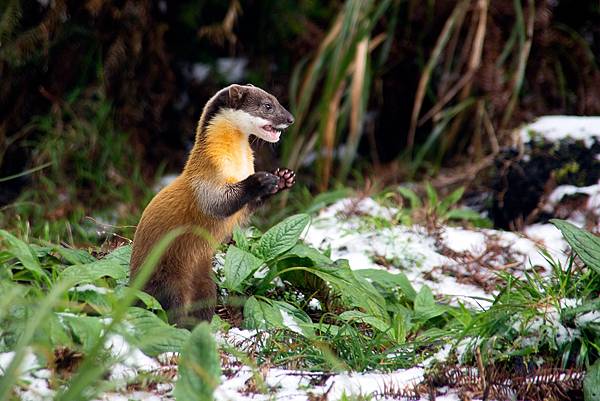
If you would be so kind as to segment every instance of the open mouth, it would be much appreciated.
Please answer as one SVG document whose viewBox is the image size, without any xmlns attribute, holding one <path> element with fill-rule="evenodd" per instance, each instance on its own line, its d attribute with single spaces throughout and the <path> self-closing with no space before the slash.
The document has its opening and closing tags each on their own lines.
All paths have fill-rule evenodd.
<svg viewBox="0 0 600 401">
<path fill-rule="evenodd" d="M 276 142 L 279 140 L 281 133 L 282 132 L 276 129 L 272 126 L 273 125 L 268 124 L 261 127 L 266 136 L 262 139 L 264 139 L 271 142 Z"/>
</svg>

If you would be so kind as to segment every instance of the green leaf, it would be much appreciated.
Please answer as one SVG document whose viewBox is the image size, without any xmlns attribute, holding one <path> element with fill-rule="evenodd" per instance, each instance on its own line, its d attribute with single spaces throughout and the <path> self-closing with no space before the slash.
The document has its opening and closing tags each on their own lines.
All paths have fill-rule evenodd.
<svg viewBox="0 0 600 401">
<path fill-rule="evenodd" d="M 86 251 L 79 249 L 73 249 L 59 246 L 54 249 L 61 256 L 71 264 L 80 264 L 91 263 L 97 260 Z"/>
<path fill-rule="evenodd" d="M 435 300 L 432 292 L 430 288 L 425 285 L 423 285 L 420 290 L 415 299 L 414 303 L 415 319 L 420 321 L 425 322 L 433 318 L 441 315 L 446 312 L 446 308 L 442 306 L 437 304 Z"/>
<path fill-rule="evenodd" d="M 164 352 L 180 352 L 190 337 L 190 332 L 185 329 L 178 328 L 171 326 L 156 316 L 154 313 L 141 308 L 133 307 L 129 307 L 125 320 L 128 324 L 122 334 L 126 336 L 131 343 L 137 346 L 147 355 L 154 356 Z"/>
<path fill-rule="evenodd" d="M 484 219 L 481 214 L 473 210 L 469 209 L 453 209 L 448 212 L 445 217 L 450 220 L 465 220 L 467 221 Z"/>
<path fill-rule="evenodd" d="M 373 328 L 381 332 L 386 332 L 390 329 L 390 325 L 382 320 L 378 318 L 359 311 L 347 311 L 338 316 L 339 318 L 345 321 L 351 322 L 352 321 L 358 321 L 367 324 Z"/>
<path fill-rule="evenodd" d="M 271 301 L 272 305 L 278 309 L 282 317 L 283 328 L 298 332 L 308 338 L 314 338 L 314 326 L 310 317 L 302 310 L 293 305 L 283 301 Z"/>
<path fill-rule="evenodd" d="M 360 270 L 356 270 L 354 273 L 379 285 L 387 289 L 393 290 L 394 289 L 399 288 L 404 295 L 411 301 L 414 301 L 417 293 L 405 274 L 401 272 L 394 274 L 384 270 L 372 269 L 362 269 Z"/>
<path fill-rule="evenodd" d="M 429 207 L 433 209 L 437 208 L 438 199 L 438 195 L 435 189 L 431 184 L 430 182 L 426 182 L 425 186 L 427 194 L 428 199 Z"/>
<path fill-rule="evenodd" d="M 253 296 L 248 299 L 244 305 L 243 316 L 244 314 L 244 327 L 250 329 L 255 329 L 284 328 L 283 319 L 279 309 L 264 301 L 258 300 Z"/>
<path fill-rule="evenodd" d="M 117 249 L 110 254 L 101 259 L 91 263 L 70 266 L 61 272 L 60 279 L 72 279 L 77 284 L 86 282 L 90 283 L 102 277 L 111 277 L 115 279 L 123 279 L 127 278 L 129 271 L 129 261 L 131 253 L 131 246 L 124 246 Z"/>
<path fill-rule="evenodd" d="M 592 234 L 585 230 L 579 228 L 568 222 L 563 220 L 554 219 L 550 221 L 562 232 L 565 239 L 585 264 L 598 273 L 600 273 L 600 238 Z"/>
<path fill-rule="evenodd" d="M 214 399 L 213 395 L 215 388 L 219 385 L 221 371 L 220 366 L 220 361 L 214 336 L 207 322 L 201 322 L 193 331 L 182 351 L 178 367 L 179 373 L 179 377 L 176 383 L 174 391 L 174 396 L 177 401 L 208 401 Z"/>
<path fill-rule="evenodd" d="M 290 330 L 309 338 L 314 338 L 314 326 L 309 316 L 302 310 L 286 302 L 273 300 L 257 299 L 251 296 L 246 302 L 244 306 L 244 327 L 251 329 L 283 329 Z"/>
<path fill-rule="evenodd" d="M 457 203 L 462 197 L 464 193 L 465 187 L 460 187 L 454 191 L 449 195 L 445 198 L 442 201 L 437 209 L 437 213 L 443 217 L 449 209 L 453 206 L 457 204 Z"/>
<path fill-rule="evenodd" d="M 105 324 L 99 319 L 101 318 L 82 315 L 76 315 L 62 314 L 59 315 L 61 320 L 71 331 L 76 341 L 80 343 L 85 351 L 91 350 L 100 336 Z"/>
<path fill-rule="evenodd" d="M 235 227 L 233 231 L 232 237 L 235 242 L 235 245 L 239 248 L 243 250 L 248 251 L 250 250 L 250 246 L 247 238 L 243 231 L 238 227 Z"/>
<path fill-rule="evenodd" d="M 363 309 L 365 312 L 383 319 L 387 319 L 386 304 L 384 297 L 365 279 L 350 269 L 347 260 L 336 260 L 333 265 L 325 266 L 303 267 L 296 267 L 295 270 L 304 270 L 317 276 L 326 282 L 347 302 L 352 306 Z"/>
<path fill-rule="evenodd" d="M 330 258 L 322 253 L 318 250 L 301 242 L 296 244 L 293 248 L 288 251 L 285 256 L 295 256 L 301 258 L 306 258 L 311 260 L 315 266 L 324 265 L 330 265 L 334 262 Z"/>
<path fill-rule="evenodd" d="M 300 236 L 310 221 L 309 215 L 305 214 L 299 214 L 288 217 L 284 220 L 267 231 L 260 239 L 257 245 L 257 252 L 267 261 L 271 260 L 293 247 L 297 242 Z"/>
<path fill-rule="evenodd" d="M 225 259 L 224 268 L 224 279 L 223 286 L 231 291 L 242 292 L 245 291 L 241 284 L 260 267 L 265 262 L 252 254 L 232 245 L 228 248 Z"/>
<path fill-rule="evenodd" d="M 8 246 L 6 252 L 18 259 L 24 268 L 31 272 L 37 277 L 47 277 L 45 272 L 42 268 L 36 256 L 33 251 L 26 243 L 4 230 L 0 229 L 0 239 L 4 240 Z"/>
<path fill-rule="evenodd" d="M 600 401 L 600 360 L 598 360 L 588 369 L 584 379 L 583 385 L 584 399 L 586 401 Z"/>
<path fill-rule="evenodd" d="M 406 187 L 398 187 L 398 191 L 402 196 L 408 200 L 410 205 L 410 209 L 414 209 L 412 210 L 418 209 L 422 207 L 422 202 L 414 191 Z"/>
</svg>

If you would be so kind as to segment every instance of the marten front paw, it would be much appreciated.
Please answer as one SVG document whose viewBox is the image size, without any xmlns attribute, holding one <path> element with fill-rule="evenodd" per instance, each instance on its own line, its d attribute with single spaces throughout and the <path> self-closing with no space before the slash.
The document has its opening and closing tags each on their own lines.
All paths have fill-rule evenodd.
<svg viewBox="0 0 600 401">
<path fill-rule="evenodd" d="M 266 172 L 258 172 L 253 175 L 255 181 L 257 195 L 260 197 L 262 196 L 276 193 L 279 189 L 279 182 L 280 178 L 276 175 Z"/>
<path fill-rule="evenodd" d="M 291 188 L 295 183 L 295 171 L 285 168 L 279 168 L 272 173 L 278 177 L 278 186 L 277 190 L 279 191 L 285 189 Z"/>
</svg>

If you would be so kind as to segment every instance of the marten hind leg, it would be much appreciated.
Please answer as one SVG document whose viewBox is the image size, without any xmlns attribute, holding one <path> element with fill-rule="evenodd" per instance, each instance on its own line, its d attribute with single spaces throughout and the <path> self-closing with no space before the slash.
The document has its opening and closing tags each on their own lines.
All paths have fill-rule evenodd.
<svg viewBox="0 0 600 401">
<path fill-rule="evenodd" d="M 166 280 L 158 276 L 152 278 L 145 287 L 145 291 L 156 298 L 166 312 L 170 323 L 175 323 L 180 326 L 187 327 L 188 323 L 188 317 L 194 296 L 194 292 L 190 280 L 183 277 L 177 280 Z"/>
<path fill-rule="evenodd" d="M 210 321 L 213 317 L 217 301 L 217 287 L 213 278 L 212 267 L 212 258 L 202 262 L 202 266 L 198 266 L 196 272 L 196 276 L 194 280 L 194 293 L 190 315 L 200 321 Z"/>
<path fill-rule="evenodd" d="M 191 315 L 200 321 L 208 321 L 210 322 L 214 314 L 217 298 L 217 290 L 216 285 L 211 277 L 210 279 L 204 282 L 195 288 L 195 294 L 191 309 Z"/>
</svg>

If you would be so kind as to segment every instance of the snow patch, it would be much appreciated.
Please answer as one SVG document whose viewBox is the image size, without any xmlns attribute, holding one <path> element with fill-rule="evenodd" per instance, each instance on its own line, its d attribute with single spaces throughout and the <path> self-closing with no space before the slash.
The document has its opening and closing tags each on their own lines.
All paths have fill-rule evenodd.
<svg viewBox="0 0 600 401">
<path fill-rule="evenodd" d="M 424 369 L 419 367 L 410 368 L 390 373 L 370 373 L 342 374 L 334 376 L 328 379 L 324 388 L 330 388 L 327 400 L 338 400 L 344 395 L 349 396 L 370 395 L 376 392 L 382 392 L 386 389 L 392 388 L 396 390 L 401 390 L 408 389 L 422 381 L 424 377 Z"/>
<path fill-rule="evenodd" d="M 110 289 L 96 286 L 92 284 L 82 284 L 84 285 L 79 285 L 75 287 L 70 288 L 68 292 L 85 292 L 89 291 L 91 292 L 95 292 L 99 294 L 106 294 L 113 291 Z"/>
<path fill-rule="evenodd" d="M 138 372 L 148 372 L 159 368 L 160 364 L 154 359 L 146 355 L 138 349 L 130 345 L 121 335 L 115 334 L 110 334 L 105 342 L 105 347 L 118 362 L 111 368 L 110 375 L 111 379 L 123 384 L 137 376 Z"/>
<path fill-rule="evenodd" d="M 594 139 L 600 138 L 600 117 L 563 116 L 544 116 L 539 118 L 533 122 L 522 127 L 519 132 L 522 143 L 528 143 L 532 138 L 532 134 L 538 134 L 550 142 L 555 142 L 567 138 L 571 138 L 577 140 L 582 140 L 589 147 L 594 143 Z"/>
</svg>

